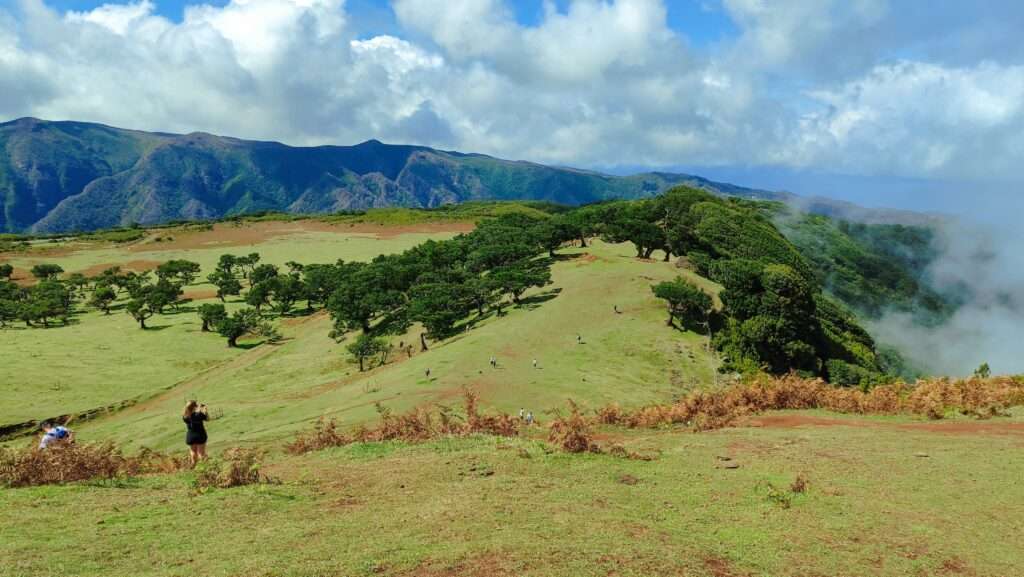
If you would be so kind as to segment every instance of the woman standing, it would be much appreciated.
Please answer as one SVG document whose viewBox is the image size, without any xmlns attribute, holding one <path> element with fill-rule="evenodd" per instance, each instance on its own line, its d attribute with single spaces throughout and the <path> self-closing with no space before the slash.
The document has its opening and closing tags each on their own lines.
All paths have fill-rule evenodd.
<svg viewBox="0 0 1024 577">
<path fill-rule="evenodd" d="M 189 447 L 190 451 L 190 464 L 194 467 L 198 461 L 206 458 L 206 453 L 207 433 L 203 422 L 209 419 L 206 405 L 197 403 L 194 399 L 186 404 L 183 415 L 183 421 L 185 422 L 187 430 L 186 435 L 186 443 Z"/>
</svg>

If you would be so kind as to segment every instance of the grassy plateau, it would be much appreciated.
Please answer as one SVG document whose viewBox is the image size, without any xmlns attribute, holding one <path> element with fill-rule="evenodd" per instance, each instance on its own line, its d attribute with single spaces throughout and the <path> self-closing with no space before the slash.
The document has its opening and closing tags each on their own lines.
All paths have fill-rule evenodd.
<svg viewBox="0 0 1024 577">
<path fill-rule="evenodd" d="M 284 339 L 272 344 L 251 338 L 230 350 L 216 333 L 201 333 L 195 306 L 216 300 L 212 286 L 200 280 L 185 291 L 193 300 L 175 314 L 153 316 L 145 332 L 118 306 L 108 315 L 83 307 L 68 327 L 0 329 L 0 425 L 74 414 L 124 402 L 126 406 L 71 424 L 80 443 L 112 442 L 130 452 L 143 447 L 184 454 L 181 408 L 193 397 L 211 406 L 211 453 L 242 445 L 265 452 L 263 471 L 273 482 L 225 489 L 196 490 L 193 471 L 0 490 L 0 575 L 5 576 L 419 576 L 850 576 L 1024 576 L 1024 415 L 1019 408 L 982 423 L 958 415 L 936 422 L 908 416 L 846 416 L 817 411 L 787 411 L 744 417 L 732 427 L 697 434 L 683 426 L 654 429 L 596 428 L 595 439 L 604 446 L 616 444 L 649 460 L 601 454 L 565 454 L 546 442 L 548 425 L 574 399 L 586 413 L 610 403 L 635 408 L 722 386 L 705 336 L 665 326 L 666 312 L 648 286 L 681 275 L 713 294 L 718 286 L 672 263 L 637 259 L 632 245 L 595 242 L 585 248 L 563 248 L 552 268 L 552 284 L 530 292 L 503 317 L 485 316 L 467 330 L 420 352 L 418 326 L 391 341 L 417 345 L 364 372 L 328 334 L 332 321 L 323 311 L 275 319 Z M 157 229 L 130 243 L 59 239 L 0 256 L 24 283 L 33 264 L 57 263 L 68 272 L 96 272 L 113 265 L 143 270 L 177 257 L 201 263 L 203 280 L 221 254 L 259 253 L 270 264 L 367 260 L 471 229 L 468 221 L 394 222 L 345 220 L 268 221 Z M 343 428 L 378 421 L 377 403 L 394 411 L 459 405 L 465 387 L 477 392 L 486 411 L 532 411 L 539 421 L 511 439 L 478 435 L 427 441 L 360 443 L 297 455 L 285 454 L 283 446 L 322 417 L 336 418 Z M 31 439 L 13 437 L 4 443 L 20 447 Z M 232 296 L 228 309 L 244 306 Z"/>
</svg>

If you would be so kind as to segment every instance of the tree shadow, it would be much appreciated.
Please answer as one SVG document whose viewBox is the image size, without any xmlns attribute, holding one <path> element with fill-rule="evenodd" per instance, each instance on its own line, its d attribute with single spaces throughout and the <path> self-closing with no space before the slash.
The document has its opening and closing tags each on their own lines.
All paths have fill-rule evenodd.
<svg viewBox="0 0 1024 577">
<path fill-rule="evenodd" d="M 563 262 L 577 260 L 585 257 L 589 255 L 589 253 L 585 251 L 580 253 L 570 254 L 556 253 L 553 257 L 551 256 L 547 257 L 551 260 L 557 262 Z"/>
<path fill-rule="evenodd" d="M 524 308 L 528 310 L 532 310 L 537 308 L 542 304 L 555 298 L 562 292 L 562 288 L 556 288 L 520 299 L 519 303 L 514 306 L 517 308 Z"/>
<path fill-rule="evenodd" d="M 147 325 L 144 331 L 149 332 L 155 331 L 157 332 L 165 330 L 172 327 L 173 325 L 168 324 L 166 325 Z"/>
</svg>

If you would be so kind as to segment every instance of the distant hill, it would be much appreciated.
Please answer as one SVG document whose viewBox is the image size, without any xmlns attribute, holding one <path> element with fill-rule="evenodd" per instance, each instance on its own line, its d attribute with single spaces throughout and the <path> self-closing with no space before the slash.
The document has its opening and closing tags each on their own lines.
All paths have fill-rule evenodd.
<svg viewBox="0 0 1024 577">
<path fill-rule="evenodd" d="M 274 142 L 249 141 L 200 133 L 182 135 L 142 132 L 89 123 L 24 118 L 0 124 L 0 232 L 52 232 L 85 231 L 133 224 L 154 224 L 183 219 L 206 219 L 267 210 L 297 213 L 321 213 L 386 206 L 431 207 L 474 200 L 539 200 L 575 205 L 615 198 L 641 198 L 655 195 L 676 184 L 687 184 L 722 194 L 797 204 L 808 202 L 789 193 L 764 191 L 715 182 L 693 175 L 656 172 L 619 176 L 407 145 L 389 145 L 373 140 L 353 146 L 293 147 Z M 808 209 L 834 216 L 852 215 L 858 220 L 877 220 L 854 206 L 816 199 Z"/>
</svg>

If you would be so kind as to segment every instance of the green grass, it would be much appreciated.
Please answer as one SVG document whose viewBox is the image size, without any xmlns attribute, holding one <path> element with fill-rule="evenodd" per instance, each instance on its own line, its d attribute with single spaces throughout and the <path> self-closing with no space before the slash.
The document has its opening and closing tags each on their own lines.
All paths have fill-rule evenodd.
<svg viewBox="0 0 1024 577">
<path fill-rule="evenodd" d="M 340 344 L 329 338 L 330 320 L 324 315 L 279 321 L 284 342 L 245 350 L 229 350 L 219 335 L 199 332 L 199 321 L 193 312 L 153 317 L 148 323 L 155 330 L 141 331 L 123 311 L 107 316 L 91 311 L 80 315 L 72 326 L 47 329 L 11 329 L 4 332 L 15 360 L 0 367 L 0 379 L 12 384 L 0 393 L 0 423 L 13 423 L 84 411 L 138 398 L 144 403 L 95 422 L 75 424 L 82 438 L 111 440 L 131 446 L 174 447 L 180 443 L 179 409 L 188 398 L 200 398 L 216 410 L 218 435 L 256 443 L 289 437 L 322 415 L 338 417 L 348 426 L 376 418 L 376 401 L 400 411 L 421 404 L 457 404 L 464 385 L 480 390 L 484 404 L 515 413 L 521 406 L 540 415 L 560 407 L 570 398 L 589 406 L 618 402 L 628 405 L 662 402 L 712 380 L 713 361 L 705 351 L 706 338 L 665 327 L 663 309 L 648 287 L 682 273 L 716 291 L 708 282 L 666 263 L 637 261 L 628 246 L 597 243 L 587 249 L 565 249 L 553 269 L 554 285 L 529 293 L 523 306 L 512 308 L 506 317 L 481 319 L 472 329 L 442 343 L 432 344 L 430 352 L 396 356 L 389 365 L 360 374 Z M 409 233 L 392 236 L 348 233 L 343 225 L 338 232 L 298 229 L 266 239 L 251 247 L 204 247 L 168 250 L 151 239 L 133 247 L 93 245 L 50 260 L 71 271 L 106 263 L 185 258 L 199 262 L 209 272 L 220 254 L 259 251 L 263 262 L 365 260 L 384 252 L 396 252 L 423 241 L 429 233 Z M 209 295 L 214 287 L 202 283 L 188 288 L 185 295 Z M 417 327 L 392 341 L 418 342 Z M 499 359 L 496 371 L 487 364 L 492 354 Z"/>
<path fill-rule="evenodd" d="M 553 267 L 553 286 L 528 294 L 524 306 L 510 309 L 505 317 L 484 319 L 474 328 L 420 353 L 417 328 L 392 341 L 417 342 L 412 359 L 398 354 L 390 364 L 361 374 L 340 345 L 329 338 L 330 320 L 324 315 L 297 319 L 283 324 L 284 342 L 235 353 L 230 362 L 192 378 L 155 399 L 80 428 L 79 436 L 168 449 L 181 444 L 179 413 L 186 398 L 198 398 L 209 404 L 219 417 L 210 427 L 218 436 L 248 443 L 277 442 L 307 428 L 320 416 L 338 417 L 347 426 L 376 419 L 375 402 L 400 411 L 417 405 L 458 404 L 464 385 L 480 392 L 483 404 L 513 413 L 523 407 L 541 416 L 553 409 L 564 408 L 569 397 L 591 408 L 615 401 L 629 406 L 665 400 L 712 381 L 712 361 L 704 350 L 706 338 L 665 327 L 663 308 L 648 289 L 651 283 L 670 278 L 681 272 L 669 263 L 636 261 L 629 247 L 597 243 L 588 249 L 564 250 L 566 257 Z M 223 347 L 223 339 L 209 333 L 195 338 Z M 492 370 L 487 361 L 494 354 L 499 367 Z M 576 343 L 576 334 L 583 336 L 583 344 Z"/>
<path fill-rule="evenodd" d="M 803 577 L 964 575 L 1000 577 L 1020 574 L 1024 493 L 1020 432 L 954 434 L 926 431 L 906 417 L 836 418 L 850 425 L 784 429 L 739 427 L 712 432 L 600 430 L 599 440 L 660 458 L 647 462 L 603 456 L 554 453 L 543 441 L 543 426 L 518 439 L 448 439 L 422 444 L 362 444 L 295 457 L 283 454 L 281 445 L 325 414 L 351 425 L 376 419 L 375 402 L 400 411 L 417 405 L 458 404 L 462 386 L 475 388 L 487 409 L 532 410 L 543 423 L 571 397 L 588 409 L 613 401 L 629 406 L 667 401 L 694 388 L 711 386 L 714 360 L 705 352 L 705 337 L 665 327 L 665 311 L 648 286 L 681 273 L 713 293 L 717 287 L 670 264 L 636 260 L 631 247 L 597 242 L 587 249 L 565 249 L 552 269 L 554 285 L 534 291 L 505 317 L 480 319 L 470 331 L 362 374 L 328 333 L 331 321 L 323 314 L 280 321 L 284 342 L 231 351 L 218 335 L 201 333 L 194 312 L 154 317 L 145 333 L 125 314 L 84 313 L 71 327 L 1 331 L 0 423 L 47 417 L 141 397 L 140 403 L 89 422 L 72 423 L 80 440 L 183 452 L 180 412 L 186 398 L 207 401 L 216 417 L 209 425 L 213 454 L 239 444 L 268 450 L 267 472 L 280 483 L 195 493 L 190 473 L 61 486 L 0 490 L 0 576 L 370 576 L 374 575 L 565 576 L 649 575 Z M 133 247 L 84 242 L 80 251 L 49 260 L 71 271 L 98 263 L 189 258 L 210 267 L 219 254 L 259 251 L 266 262 L 355 260 L 404 249 L 426 238 L 420 233 L 385 238 L 344 231 L 302 230 L 245 247 L 161 251 L 154 243 Z M 811 482 L 807 494 L 793 494 L 788 488 L 799 474 Z M 719 468 L 721 455 L 741 464 L 735 471 Z M 415 327 L 396 341 L 417 342 Z M 1019 408 L 1005 421 L 1024 422 Z"/>
<path fill-rule="evenodd" d="M 117 484 L 91 484 L 0 491 L 0 551 L 6 575 L 295 575 L 523 575 L 534 576 L 647 575 L 858 576 L 951 575 L 1005 576 L 1019 574 L 1024 464 L 1008 456 L 1019 450 L 1020 436 L 957 436 L 872 426 L 851 419 L 851 426 L 789 429 L 729 429 L 712 433 L 660 432 L 615 433 L 630 449 L 661 452 L 652 463 L 603 456 L 550 453 L 537 440 L 463 439 L 408 446 L 402 444 L 358 445 L 295 457 L 277 456 L 268 469 L 282 484 L 192 493 L 188 473 Z M 789 485 L 801 473 L 811 484 L 806 494 L 789 494 Z M 767 482 L 791 499 L 789 509 L 768 498 Z M 719 455 L 729 456 L 741 465 L 736 471 L 717 468 Z"/>
<path fill-rule="evenodd" d="M 0 382 L 6 383 L 0 390 L 0 423 L 14 423 L 85 411 L 141 396 L 147 396 L 214 366 L 235 354 L 224 346 L 223 342 L 199 337 L 200 322 L 193 312 L 155 317 L 148 323 L 151 329 L 143 333 L 133 319 L 122 311 L 107 315 L 93 311 L 76 317 L 76 325 L 46 329 L 27 329 L 20 327 L 2 331 L 5 362 L 0 365 Z"/>
<path fill-rule="evenodd" d="M 194 312 L 156 316 L 147 323 L 152 329 L 142 332 L 132 318 L 119 309 L 108 315 L 79 306 L 81 314 L 75 316 L 73 325 L 42 329 L 26 329 L 21 326 L 0 330 L 0 349 L 4 358 L 0 371 L 0 425 L 85 411 L 138 397 L 149 396 L 243 354 L 226 348 L 224 338 L 199 332 L 200 324 Z M 351 234 L 340 228 L 338 233 L 301 231 L 285 236 L 278 236 L 251 247 L 216 247 L 185 250 L 160 250 L 160 244 L 151 244 L 154 250 L 132 251 L 125 247 L 83 244 L 81 250 L 54 258 L 12 259 L 14 266 L 28 268 L 37 262 L 55 262 L 69 272 L 102 263 L 123 263 L 139 260 L 164 261 L 182 257 L 202 263 L 204 275 L 212 270 L 221 253 L 244 254 L 258 250 L 263 261 L 281 265 L 288 261 L 331 262 L 338 260 L 368 260 L 382 253 L 402 251 L 432 236 L 415 232 L 382 239 L 370 234 Z M 216 291 L 212 285 L 200 283 L 186 288 L 186 296 Z M 451 236 L 443 232 L 432 237 Z"/>
</svg>

